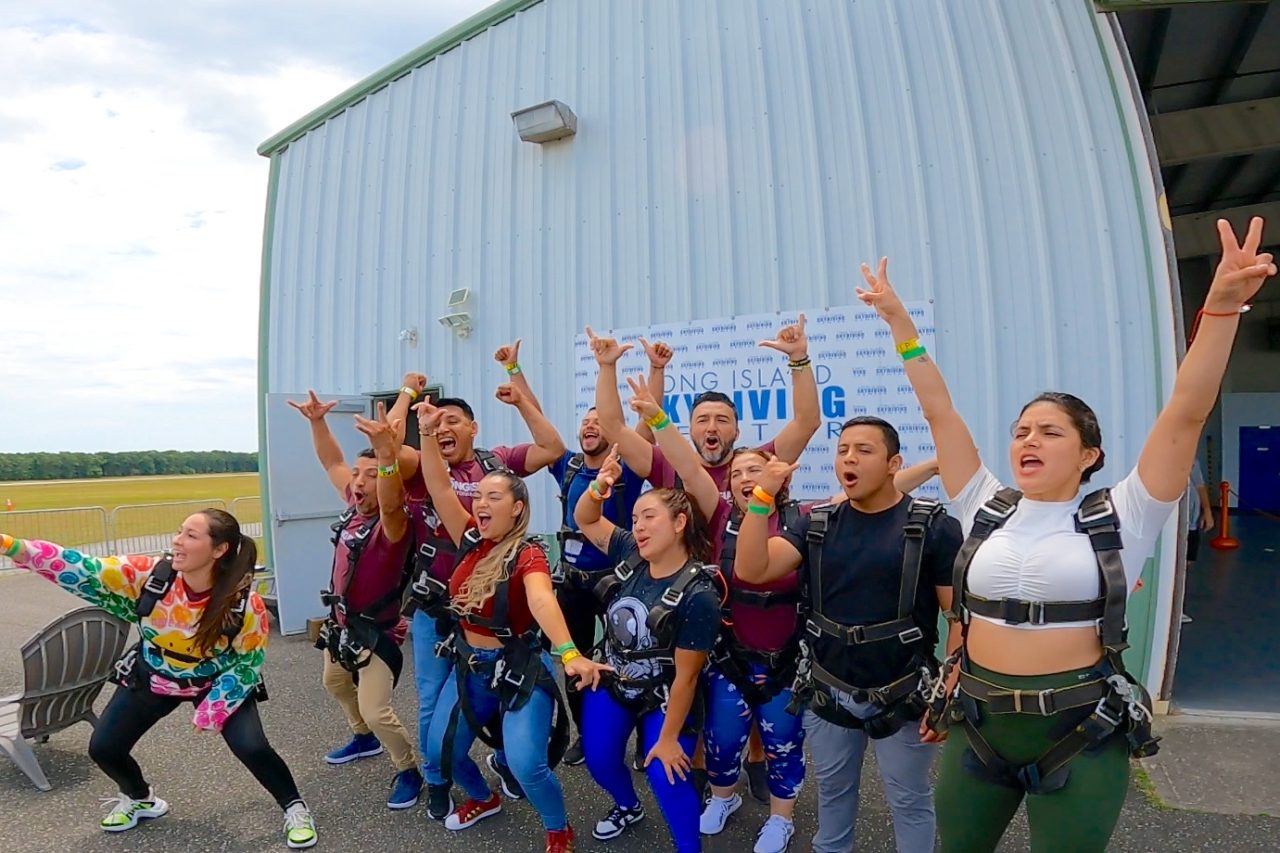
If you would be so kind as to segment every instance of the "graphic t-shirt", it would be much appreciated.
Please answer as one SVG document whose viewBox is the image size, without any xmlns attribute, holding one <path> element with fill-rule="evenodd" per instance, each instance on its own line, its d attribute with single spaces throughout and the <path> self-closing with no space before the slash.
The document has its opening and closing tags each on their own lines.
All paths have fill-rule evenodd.
<svg viewBox="0 0 1280 853">
<path fill-rule="evenodd" d="M 656 659 L 624 662 L 615 654 L 616 650 L 641 651 L 657 647 L 657 642 L 648 626 L 650 610 L 681 573 L 658 579 L 651 575 L 648 563 L 644 562 L 622 587 L 609 606 L 605 618 L 607 636 L 605 659 L 625 679 L 649 679 L 662 675 L 663 667 Z M 714 647 L 720 624 L 720 601 L 711 581 L 700 579 L 689 586 L 683 599 L 675 610 L 675 648 L 708 653 Z M 624 562 L 637 550 L 633 534 L 616 528 L 609 546 L 609 558 L 615 564 Z M 629 698 L 641 695 L 642 689 L 624 691 Z"/>
</svg>

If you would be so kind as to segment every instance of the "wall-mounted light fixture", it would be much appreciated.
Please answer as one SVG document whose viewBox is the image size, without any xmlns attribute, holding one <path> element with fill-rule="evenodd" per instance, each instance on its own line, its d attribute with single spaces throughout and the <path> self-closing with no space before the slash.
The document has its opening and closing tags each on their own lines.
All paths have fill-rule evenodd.
<svg viewBox="0 0 1280 853">
<path fill-rule="evenodd" d="M 448 313 L 436 319 L 439 323 L 453 330 L 456 335 L 461 338 L 467 337 L 472 329 L 472 316 L 468 310 L 469 306 L 470 293 L 468 288 L 460 288 L 451 292 L 447 303 Z"/>
<path fill-rule="evenodd" d="M 398 337 L 399 341 L 406 343 L 411 347 L 416 347 L 418 335 L 416 327 L 410 327 L 400 331 Z"/>
<path fill-rule="evenodd" d="M 540 144 L 576 134 L 577 118 L 572 109 L 559 100 L 550 100 L 545 102 L 518 110 L 511 114 L 520 138 L 524 141 Z"/>
</svg>

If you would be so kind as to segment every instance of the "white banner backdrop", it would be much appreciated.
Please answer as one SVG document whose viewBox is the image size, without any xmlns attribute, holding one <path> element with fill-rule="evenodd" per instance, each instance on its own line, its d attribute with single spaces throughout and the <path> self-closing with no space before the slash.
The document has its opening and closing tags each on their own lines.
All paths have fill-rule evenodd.
<svg viewBox="0 0 1280 853">
<path fill-rule="evenodd" d="M 624 377 L 648 375 L 648 361 L 637 339 L 668 342 L 676 354 L 667 368 L 664 408 L 678 428 L 687 435 L 693 399 L 705 391 L 720 391 L 734 400 L 740 416 L 740 446 L 754 446 L 772 439 L 792 416 L 792 387 L 785 355 L 757 345 L 797 319 L 798 311 L 595 331 L 637 346 L 619 361 L 619 386 L 629 422 L 636 421 L 625 405 L 631 394 Z M 823 425 L 808 445 L 790 491 L 801 500 L 820 500 L 838 491 L 833 462 L 841 423 L 858 415 L 877 415 L 894 425 L 900 433 L 905 464 L 922 461 L 936 454 L 933 442 L 886 326 L 874 312 L 861 305 L 804 311 L 811 359 L 818 386 Z M 584 333 L 575 337 L 576 373 L 575 418 L 580 419 L 595 402 L 596 365 Z M 934 339 L 932 304 L 912 301 L 907 306 L 919 330 L 921 343 L 932 350 Z M 941 497 L 936 478 L 918 492 L 924 496 Z"/>
</svg>

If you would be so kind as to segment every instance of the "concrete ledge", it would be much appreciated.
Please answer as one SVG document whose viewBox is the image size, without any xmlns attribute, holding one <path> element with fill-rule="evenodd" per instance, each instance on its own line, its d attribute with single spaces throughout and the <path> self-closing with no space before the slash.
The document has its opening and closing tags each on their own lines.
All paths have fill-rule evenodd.
<svg viewBox="0 0 1280 853">
<path fill-rule="evenodd" d="M 1280 753 L 1280 723 L 1272 720 L 1173 715 L 1158 720 L 1157 733 L 1163 737 L 1160 754 L 1141 760 L 1162 803 L 1175 808 L 1231 815 L 1261 815 L 1280 816 L 1280 765 L 1271 758 Z"/>
</svg>

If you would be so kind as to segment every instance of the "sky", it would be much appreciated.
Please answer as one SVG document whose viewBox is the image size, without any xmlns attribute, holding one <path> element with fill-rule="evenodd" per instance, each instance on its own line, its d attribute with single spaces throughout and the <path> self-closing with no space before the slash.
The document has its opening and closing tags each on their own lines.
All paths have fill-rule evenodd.
<svg viewBox="0 0 1280 853">
<path fill-rule="evenodd" d="M 257 313 L 268 161 L 255 153 L 258 143 L 361 79 L 490 4 L 490 0 L 254 0 L 180 0 L 74 0 L 33 3 L 0 0 L 0 252 L 0 452 L 165 449 L 256 450 Z"/>
</svg>

